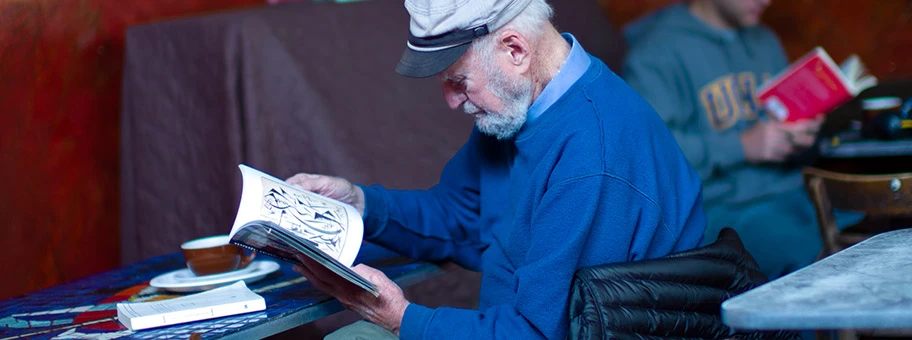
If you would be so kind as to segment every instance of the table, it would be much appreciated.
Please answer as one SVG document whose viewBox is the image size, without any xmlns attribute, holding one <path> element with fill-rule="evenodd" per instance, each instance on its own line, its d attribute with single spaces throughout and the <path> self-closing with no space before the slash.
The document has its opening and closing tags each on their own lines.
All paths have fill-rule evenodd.
<svg viewBox="0 0 912 340">
<path fill-rule="evenodd" d="M 904 229 L 880 234 L 797 271 L 725 301 L 722 305 L 722 318 L 724 323 L 736 329 L 756 329 L 763 330 L 786 329 L 815 330 L 846 329 L 897 329 L 912 328 L 912 229 Z"/>
<path fill-rule="evenodd" d="M 816 167 L 831 171 L 858 174 L 873 174 L 902 173 L 912 171 L 912 139 L 903 139 L 890 141 L 882 140 L 862 139 L 859 131 L 848 131 L 824 140 L 819 144 L 819 157 L 816 161 Z"/>
<path fill-rule="evenodd" d="M 133 339 L 188 338 L 196 332 L 203 339 L 252 339 L 266 337 L 318 319 L 342 310 L 341 303 L 315 289 L 293 270 L 290 264 L 280 261 L 281 269 L 247 286 L 265 298 L 267 307 L 264 311 L 134 332 L 127 329 L 116 321 L 116 304 L 137 296 L 147 297 L 154 294 L 163 297 L 178 295 L 147 286 L 154 276 L 185 267 L 183 256 L 179 252 L 147 259 L 131 265 L 0 302 L 0 339 L 52 339 L 56 338 L 83 339 Z M 365 243 L 355 263 L 367 263 L 382 271 L 403 287 L 423 280 L 437 273 L 437 265 L 405 259 L 390 251 L 376 245 Z M 258 259 L 268 258 L 265 254 Z"/>
<path fill-rule="evenodd" d="M 862 140 L 842 142 L 821 143 L 820 148 L 821 157 L 838 158 L 880 157 L 907 156 L 912 155 L 912 138 L 905 140 L 888 141 L 874 140 Z"/>
</svg>

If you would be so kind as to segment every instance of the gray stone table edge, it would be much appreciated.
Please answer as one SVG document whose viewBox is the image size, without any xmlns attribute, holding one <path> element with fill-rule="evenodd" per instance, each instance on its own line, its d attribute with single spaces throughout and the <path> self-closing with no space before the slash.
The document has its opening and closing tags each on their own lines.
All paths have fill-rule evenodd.
<svg viewBox="0 0 912 340">
<path fill-rule="evenodd" d="M 912 229 L 903 229 L 880 234 L 806 267 L 725 301 L 722 305 L 722 318 L 724 323 L 736 329 L 772 330 L 777 329 L 895 329 L 912 328 Z"/>
</svg>

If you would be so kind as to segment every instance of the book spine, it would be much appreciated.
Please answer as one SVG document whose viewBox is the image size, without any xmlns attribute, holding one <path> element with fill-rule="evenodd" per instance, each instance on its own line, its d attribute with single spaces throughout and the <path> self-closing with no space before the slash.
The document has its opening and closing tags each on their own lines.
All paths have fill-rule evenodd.
<svg viewBox="0 0 912 340">
<path fill-rule="evenodd" d="M 266 307 L 264 299 L 260 298 L 259 299 L 246 301 L 242 301 L 225 306 L 220 306 L 217 308 L 213 308 L 213 317 L 221 317 L 253 312 L 265 310 Z"/>
<path fill-rule="evenodd" d="M 123 313 L 123 311 L 118 308 L 117 314 L 117 318 L 120 323 L 127 327 L 130 331 L 136 330 L 133 325 L 132 319 L 133 318 Z"/>
<path fill-rule="evenodd" d="M 139 330 L 172 325 L 215 318 L 234 315 L 251 312 L 260 311 L 265 309 L 265 302 L 263 298 L 255 300 L 241 301 L 217 306 L 203 307 L 154 315 L 135 317 L 128 319 L 132 330 Z"/>
<path fill-rule="evenodd" d="M 131 318 L 130 321 L 133 327 L 132 330 L 139 330 L 165 326 L 181 323 L 202 320 L 210 318 L 212 314 L 211 307 L 202 307 L 182 311 L 136 317 Z"/>
<path fill-rule="evenodd" d="M 288 262 L 293 264 L 300 265 L 304 265 L 299 260 L 285 256 L 278 255 L 274 253 L 258 249 L 242 242 L 237 241 L 233 239 L 228 242 L 235 245 L 236 245 L 249 250 L 264 254 L 268 256 Z"/>
</svg>

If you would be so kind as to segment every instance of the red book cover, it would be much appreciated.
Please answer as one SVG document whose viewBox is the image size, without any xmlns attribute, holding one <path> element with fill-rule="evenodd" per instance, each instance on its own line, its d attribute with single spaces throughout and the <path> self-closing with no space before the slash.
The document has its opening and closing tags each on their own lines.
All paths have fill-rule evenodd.
<svg viewBox="0 0 912 340">
<path fill-rule="evenodd" d="M 794 63 L 790 65 L 787 69 L 763 85 L 757 92 L 758 99 L 765 105 L 771 117 L 788 122 L 814 118 L 827 113 L 848 101 L 858 94 L 859 90 L 852 80 L 848 79 L 830 57 L 823 48 L 817 47 Z"/>
</svg>

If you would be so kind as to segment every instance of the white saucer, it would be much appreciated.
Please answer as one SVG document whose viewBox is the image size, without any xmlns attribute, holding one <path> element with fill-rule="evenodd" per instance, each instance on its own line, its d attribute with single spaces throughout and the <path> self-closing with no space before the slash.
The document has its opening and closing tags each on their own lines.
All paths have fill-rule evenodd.
<svg viewBox="0 0 912 340">
<path fill-rule="evenodd" d="M 279 269 L 280 267 L 278 263 L 271 261 L 254 261 L 245 268 L 225 273 L 201 276 L 195 276 L 190 270 L 186 268 L 170 272 L 157 276 L 150 281 L 150 286 L 164 289 L 175 292 L 193 292 L 206 290 L 233 283 L 239 280 L 243 280 L 247 284 L 254 282 Z"/>
</svg>

